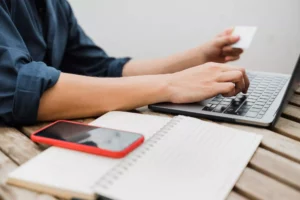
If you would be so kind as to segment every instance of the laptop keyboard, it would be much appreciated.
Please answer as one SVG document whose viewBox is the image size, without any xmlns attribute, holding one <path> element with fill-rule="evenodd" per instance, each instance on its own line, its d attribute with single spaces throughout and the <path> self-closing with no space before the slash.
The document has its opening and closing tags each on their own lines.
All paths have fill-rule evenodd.
<svg viewBox="0 0 300 200">
<path fill-rule="evenodd" d="M 256 118 L 261 119 L 267 111 L 285 84 L 288 78 L 272 76 L 260 75 L 256 75 L 252 73 L 247 73 L 251 84 L 248 90 L 247 94 L 239 93 L 238 95 L 231 97 L 224 97 L 221 95 L 214 97 L 202 110 L 209 111 L 219 113 L 224 113 L 233 115 L 244 116 L 252 118 Z"/>
</svg>

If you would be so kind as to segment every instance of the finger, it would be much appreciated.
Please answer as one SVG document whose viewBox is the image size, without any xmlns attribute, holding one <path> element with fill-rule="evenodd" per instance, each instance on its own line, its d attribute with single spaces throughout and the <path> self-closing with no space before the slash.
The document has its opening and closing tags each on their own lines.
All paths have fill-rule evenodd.
<svg viewBox="0 0 300 200">
<path fill-rule="evenodd" d="M 224 36 L 217 38 L 216 37 L 216 42 L 218 46 L 224 46 L 231 45 L 237 42 L 238 40 L 239 42 L 240 36 L 234 36 L 228 35 L 230 36 Z"/>
<path fill-rule="evenodd" d="M 239 54 L 243 53 L 243 49 L 239 48 L 234 48 L 230 46 L 225 46 L 224 48 L 223 46 L 222 52 L 227 53 L 231 53 L 231 52 L 235 53 L 239 53 Z"/>
<path fill-rule="evenodd" d="M 234 70 L 236 71 L 228 71 L 220 73 L 219 77 L 217 78 L 217 82 L 231 82 L 236 83 L 240 81 L 242 78 L 243 80 L 243 73 L 238 70 Z"/>
<path fill-rule="evenodd" d="M 236 96 L 237 92 L 236 93 L 236 89 L 233 90 L 227 93 L 222 94 L 222 96 L 227 97 Z"/>
<path fill-rule="evenodd" d="M 224 31 L 217 36 L 219 37 L 226 36 L 227 35 L 231 35 L 234 29 L 233 27 L 230 28 L 225 29 L 225 31 Z"/>
<path fill-rule="evenodd" d="M 244 89 L 242 91 L 243 93 L 247 93 L 250 83 L 249 79 L 246 73 L 246 70 L 244 68 L 236 67 L 225 64 L 219 64 L 220 69 L 224 72 L 228 71 L 239 70 L 243 75 L 243 77 L 245 85 Z M 230 61 L 238 60 L 239 59 L 239 55 L 238 57 L 225 57 L 225 59 L 227 62 Z"/>
<path fill-rule="evenodd" d="M 243 75 L 244 82 L 245 86 L 243 90 L 242 91 L 243 93 L 247 93 L 248 87 L 249 89 L 250 82 L 248 77 L 246 73 L 246 70 L 244 68 L 236 67 L 225 64 L 219 64 L 217 65 L 218 69 L 219 70 L 223 72 L 229 71 L 233 71 L 237 70 L 241 72 Z M 226 59 L 229 61 L 231 61 L 239 59 L 239 57 L 231 57 Z"/>
<path fill-rule="evenodd" d="M 244 52 L 239 49 L 234 49 L 231 51 L 222 51 L 222 55 L 225 56 L 239 56 Z"/>
<path fill-rule="evenodd" d="M 242 72 L 238 70 L 234 71 L 230 71 L 221 73 L 217 80 L 219 82 L 230 82 L 235 83 L 236 92 L 238 93 L 244 90 L 245 86 L 244 77 Z"/>
<path fill-rule="evenodd" d="M 226 62 L 238 60 L 240 57 L 241 56 L 226 56 L 225 59 Z"/>
<path fill-rule="evenodd" d="M 215 95 L 220 94 L 224 95 L 224 96 L 228 95 L 228 96 L 235 93 L 235 84 L 231 82 L 223 82 L 221 83 L 217 83 L 214 85 L 215 91 Z"/>
<path fill-rule="evenodd" d="M 217 80 L 219 82 L 230 82 L 235 83 L 236 92 L 238 93 L 244 90 L 245 89 L 245 85 L 244 76 L 242 72 L 238 70 L 234 70 L 236 71 L 229 71 L 221 73 Z"/>
</svg>

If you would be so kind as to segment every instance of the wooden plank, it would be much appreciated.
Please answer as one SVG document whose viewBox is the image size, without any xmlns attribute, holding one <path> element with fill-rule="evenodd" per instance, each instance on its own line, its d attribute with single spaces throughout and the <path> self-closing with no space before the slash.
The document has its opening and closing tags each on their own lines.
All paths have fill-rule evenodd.
<svg viewBox="0 0 300 200">
<path fill-rule="evenodd" d="M 256 170 L 261 172 L 281 182 L 291 186 L 299 190 L 300 192 L 300 164 L 297 163 L 276 154 L 267 150 L 260 148 L 258 148 L 250 162 L 250 166 Z"/>
<path fill-rule="evenodd" d="M 36 193 L 31 191 L 16 187 L 8 185 L 5 184 L 6 179 L 8 174 L 17 168 L 17 165 L 7 157 L 4 153 L 0 151 L 0 199 L 8 200 L 22 200 L 26 199 L 39 200 L 55 200 L 55 198 L 51 196 L 43 194 Z"/>
<path fill-rule="evenodd" d="M 300 94 L 300 83 L 298 89 L 296 89 L 296 94 Z"/>
<path fill-rule="evenodd" d="M 0 150 L 10 157 L 13 161 L 20 165 L 21 164 L 22 164 L 31 158 L 37 155 L 40 151 L 40 150 L 36 144 L 34 143 L 20 132 L 14 128 L 0 127 Z"/>
<path fill-rule="evenodd" d="M 247 200 L 249 199 L 233 191 L 231 192 L 230 193 L 227 198 L 227 200 Z"/>
<path fill-rule="evenodd" d="M 31 134 L 45 126 L 53 122 L 43 122 L 32 126 L 24 126 L 19 129 L 22 131 L 20 132 L 25 133 L 29 138 Z M 96 119 L 94 118 L 87 118 L 83 119 L 79 119 L 73 120 L 70 121 L 75 121 L 87 124 L 93 121 L 94 120 Z"/>
<path fill-rule="evenodd" d="M 287 105 L 287 106 L 283 112 L 283 116 L 293 120 L 297 122 L 300 122 L 300 107 L 292 105 Z"/>
<path fill-rule="evenodd" d="M 294 94 L 296 95 L 293 95 L 290 101 L 290 103 L 296 106 L 300 106 L 300 95 Z"/>
<path fill-rule="evenodd" d="M 225 123 L 220 123 L 225 126 L 242 130 L 259 134 L 263 135 L 261 146 L 278 154 L 300 163 L 300 142 L 297 141 L 279 134 L 267 129 L 249 126 Z"/>
<path fill-rule="evenodd" d="M 281 200 L 285 199 L 292 200 L 299 200 L 300 198 L 300 192 L 271 178 L 250 168 L 246 168 L 240 177 L 236 184 L 236 188 L 238 192 L 250 198 L 257 199 L 264 199 Z"/>
<path fill-rule="evenodd" d="M 284 118 L 280 117 L 275 126 L 275 131 L 293 139 L 300 141 L 300 123 Z"/>
</svg>

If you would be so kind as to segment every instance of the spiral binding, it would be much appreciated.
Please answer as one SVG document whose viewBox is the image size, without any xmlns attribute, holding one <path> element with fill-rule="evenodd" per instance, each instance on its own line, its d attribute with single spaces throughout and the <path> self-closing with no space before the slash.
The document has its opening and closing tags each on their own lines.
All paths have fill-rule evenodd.
<svg viewBox="0 0 300 200">
<path fill-rule="evenodd" d="M 124 160 L 114 167 L 109 171 L 100 179 L 95 183 L 94 187 L 98 188 L 99 187 L 103 188 L 104 189 L 109 189 L 109 187 L 113 185 L 115 181 L 116 181 L 132 166 L 141 158 L 152 148 L 168 133 L 180 122 L 183 117 L 181 116 L 176 116 L 155 134 L 143 145 L 136 151 L 131 154 Z"/>
</svg>

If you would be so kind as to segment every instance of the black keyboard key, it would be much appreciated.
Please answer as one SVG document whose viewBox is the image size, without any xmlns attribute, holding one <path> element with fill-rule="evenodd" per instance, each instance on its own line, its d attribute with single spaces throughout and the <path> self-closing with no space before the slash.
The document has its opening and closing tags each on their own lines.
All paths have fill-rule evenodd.
<svg viewBox="0 0 300 200">
<path fill-rule="evenodd" d="M 237 113 L 241 116 L 245 116 L 247 112 L 246 111 L 242 112 L 237 111 L 239 112 Z"/>
<path fill-rule="evenodd" d="M 235 106 L 240 106 L 242 104 L 244 104 L 242 103 L 246 100 L 240 99 L 235 99 L 232 101 L 232 105 Z"/>
<path fill-rule="evenodd" d="M 228 110 L 225 111 L 226 114 L 234 114 L 237 109 L 237 108 L 230 107 L 226 109 Z"/>
<path fill-rule="evenodd" d="M 201 110 L 208 111 L 212 111 L 214 108 L 206 106 Z"/>
<path fill-rule="evenodd" d="M 234 113 L 231 114 L 242 116 L 245 116 L 247 112 L 248 111 L 243 110 L 239 110 Z"/>
<path fill-rule="evenodd" d="M 218 105 L 218 107 L 217 105 L 213 111 L 214 112 L 221 113 L 225 110 L 227 106 Z"/>
<path fill-rule="evenodd" d="M 242 116 L 246 115 L 247 111 L 248 113 L 249 108 L 247 108 L 241 107 L 237 112 L 236 110 L 237 115 L 241 115 Z"/>
</svg>

